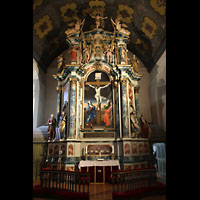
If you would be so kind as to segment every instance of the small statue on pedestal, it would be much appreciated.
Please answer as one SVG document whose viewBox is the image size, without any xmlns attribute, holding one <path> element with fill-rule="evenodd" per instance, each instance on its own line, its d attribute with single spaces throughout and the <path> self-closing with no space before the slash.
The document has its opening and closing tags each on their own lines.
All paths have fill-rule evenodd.
<svg viewBox="0 0 200 200">
<path fill-rule="evenodd" d="M 110 45 L 108 45 L 108 47 L 104 53 L 106 55 L 106 59 L 108 63 L 111 63 L 112 61 L 112 56 L 114 47 L 113 47 Z"/>
<path fill-rule="evenodd" d="M 133 137 L 138 137 L 138 135 L 141 129 L 139 125 L 139 123 L 137 119 L 135 109 L 134 111 L 133 105 L 130 105 L 130 113 L 131 125 L 131 129 L 135 132 Z"/>
<path fill-rule="evenodd" d="M 141 114 L 140 120 L 141 130 L 141 135 L 143 138 L 147 138 L 150 137 L 151 131 L 150 127 L 149 126 L 147 121 L 145 120 L 144 115 L 145 114 Z"/>
<path fill-rule="evenodd" d="M 63 68 L 64 62 L 65 58 L 64 60 L 62 53 L 59 57 L 58 55 L 57 63 L 58 61 L 57 70 L 59 74 L 61 72 Z"/>
<path fill-rule="evenodd" d="M 59 128 L 60 138 L 61 140 L 65 139 L 66 124 L 67 122 L 66 115 L 64 111 L 62 111 L 62 113 L 60 117 Z"/>
<path fill-rule="evenodd" d="M 131 64 L 133 71 L 134 72 L 137 74 L 138 74 L 138 68 L 139 60 L 137 59 L 135 54 L 133 54 L 132 62 L 132 66 Z"/>
<path fill-rule="evenodd" d="M 47 123 L 48 125 L 48 140 L 51 141 L 49 140 L 54 140 L 56 132 L 56 120 L 53 114 L 51 114 L 49 119 Z"/>
</svg>

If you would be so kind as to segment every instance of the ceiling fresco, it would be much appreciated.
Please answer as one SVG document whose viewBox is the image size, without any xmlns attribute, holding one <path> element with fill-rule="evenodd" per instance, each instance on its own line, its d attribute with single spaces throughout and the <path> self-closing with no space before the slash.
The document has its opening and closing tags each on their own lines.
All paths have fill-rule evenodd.
<svg viewBox="0 0 200 200">
<path fill-rule="evenodd" d="M 85 20 L 83 31 L 88 31 L 95 28 L 95 20 L 91 17 L 91 13 L 96 9 L 100 9 L 107 18 L 104 22 L 104 30 L 110 31 L 114 30 L 110 19 L 115 20 L 117 17 L 122 22 L 127 25 L 127 29 L 131 32 L 130 37 L 130 41 L 128 45 L 128 50 L 136 54 L 136 55 L 144 64 L 150 73 L 153 66 L 164 50 L 166 45 L 166 4 L 165 0 L 89 0 L 33 0 L 33 56 L 45 72 L 52 61 L 65 50 L 69 48 L 69 45 L 66 40 L 65 30 L 75 23 L 78 19 Z"/>
</svg>

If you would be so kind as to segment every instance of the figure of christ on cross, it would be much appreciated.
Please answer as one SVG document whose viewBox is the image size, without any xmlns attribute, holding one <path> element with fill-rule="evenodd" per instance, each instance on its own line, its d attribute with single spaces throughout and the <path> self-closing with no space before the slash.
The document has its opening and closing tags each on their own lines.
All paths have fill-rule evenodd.
<svg viewBox="0 0 200 200">
<path fill-rule="evenodd" d="M 106 81 L 104 82 L 100 82 L 100 80 L 95 81 L 97 82 L 86 82 L 86 86 L 87 85 L 92 88 L 95 89 L 96 94 L 95 94 L 94 98 L 96 99 L 97 103 L 97 123 L 100 124 L 101 116 L 101 104 L 102 100 L 106 100 L 108 98 L 101 96 L 101 89 L 108 87 L 111 83 Z M 102 85 L 104 86 L 101 86 Z"/>
</svg>

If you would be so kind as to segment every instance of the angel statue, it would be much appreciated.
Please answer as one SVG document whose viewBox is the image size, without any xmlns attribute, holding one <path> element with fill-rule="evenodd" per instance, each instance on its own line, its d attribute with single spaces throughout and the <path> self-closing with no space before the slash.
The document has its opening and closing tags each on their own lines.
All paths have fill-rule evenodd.
<svg viewBox="0 0 200 200">
<path fill-rule="evenodd" d="M 103 27 L 104 27 L 104 21 L 102 20 L 109 18 L 107 17 L 103 17 L 103 12 L 100 12 L 102 11 L 95 9 L 97 10 L 94 10 L 92 14 L 89 15 L 96 20 L 96 26 L 97 30 L 100 26 Z"/>
<path fill-rule="evenodd" d="M 122 33 L 128 36 L 130 35 L 130 31 L 129 31 L 125 29 L 126 28 L 129 27 L 125 24 L 121 24 L 119 19 L 117 17 L 115 21 L 115 23 L 111 17 L 111 21 L 114 26 L 118 32 L 119 31 L 121 33 Z M 124 28 L 122 28 L 122 27 L 126 27 Z"/>
<path fill-rule="evenodd" d="M 67 29 L 65 32 L 66 35 L 70 35 L 70 34 L 78 32 L 82 30 L 85 20 L 84 18 L 82 22 L 80 22 L 82 21 L 78 18 L 76 23 L 72 23 L 68 25 L 71 26 L 75 25 L 74 26 L 74 28 Z"/>
</svg>

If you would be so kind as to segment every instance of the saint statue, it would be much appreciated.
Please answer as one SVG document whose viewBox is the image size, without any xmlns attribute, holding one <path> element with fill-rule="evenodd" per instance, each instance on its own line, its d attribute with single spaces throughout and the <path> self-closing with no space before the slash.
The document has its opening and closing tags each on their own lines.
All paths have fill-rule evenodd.
<svg viewBox="0 0 200 200">
<path fill-rule="evenodd" d="M 88 116 L 86 120 L 86 125 L 91 127 L 92 129 L 92 126 L 94 118 L 96 118 L 96 107 L 93 105 L 91 101 L 88 101 L 88 105 L 86 109 L 87 116 Z"/>
<path fill-rule="evenodd" d="M 57 70 L 59 72 L 61 72 L 63 68 L 64 61 L 65 59 L 64 60 L 62 53 L 59 57 L 58 55 L 57 63 L 58 61 Z"/>
<path fill-rule="evenodd" d="M 108 83 L 107 85 L 101 87 L 95 86 L 91 86 L 93 85 L 88 84 L 88 86 L 94 89 L 95 89 L 96 94 L 95 94 L 94 98 L 96 99 L 98 108 L 96 109 L 100 110 L 100 105 L 102 101 L 102 100 L 106 100 L 106 97 L 101 96 L 101 92 L 100 94 L 101 90 L 102 89 L 107 87 L 112 83 Z"/>
<path fill-rule="evenodd" d="M 59 124 L 59 128 L 60 138 L 63 140 L 65 137 L 66 124 L 67 120 L 66 115 L 64 111 L 62 111 L 60 118 Z"/>
<path fill-rule="evenodd" d="M 86 45 L 86 46 L 83 51 L 83 57 L 82 62 L 83 64 L 87 64 L 89 61 L 91 56 L 89 55 L 91 55 L 91 51 L 89 45 Z"/>
<path fill-rule="evenodd" d="M 135 54 L 133 54 L 132 63 L 132 67 L 134 72 L 138 73 L 138 68 L 139 60 L 137 59 Z"/>
<path fill-rule="evenodd" d="M 121 64 L 127 64 L 128 60 L 127 54 L 128 50 L 129 49 L 127 49 L 125 44 L 120 44 L 119 46 L 119 50 L 120 54 Z"/>
<path fill-rule="evenodd" d="M 107 99 L 107 103 L 104 107 L 104 113 L 105 111 L 104 118 L 104 122 L 106 126 L 110 126 L 111 125 L 110 120 L 110 115 L 112 110 L 112 106 L 109 99 L 108 101 Z"/>
<path fill-rule="evenodd" d="M 133 105 L 130 105 L 130 114 L 131 124 L 131 128 L 133 131 L 134 129 L 136 133 L 136 137 L 137 137 L 139 132 L 141 129 L 139 123 L 137 119 L 135 109 L 134 111 Z"/>
<path fill-rule="evenodd" d="M 110 44 L 104 53 L 106 55 L 106 59 L 108 63 L 111 63 L 112 59 L 112 55 L 114 47 L 113 48 Z"/>
<path fill-rule="evenodd" d="M 128 30 L 124 29 L 128 27 L 126 24 L 121 24 L 119 19 L 117 17 L 115 21 L 115 23 L 112 19 L 111 17 L 111 21 L 117 31 L 124 34 L 128 36 L 130 35 L 130 30 L 129 32 Z M 124 27 L 126 27 L 124 28 L 121 27 L 123 26 Z"/>
<path fill-rule="evenodd" d="M 141 136 L 144 138 L 150 137 L 151 130 L 149 126 L 147 121 L 145 120 L 144 115 L 145 114 L 141 114 L 140 120 L 141 130 Z"/>
<path fill-rule="evenodd" d="M 48 140 L 54 140 L 56 132 L 56 120 L 53 114 L 51 114 L 49 119 L 48 120 L 47 125 L 48 123 Z"/>
</svg>

